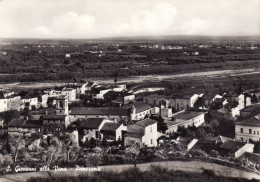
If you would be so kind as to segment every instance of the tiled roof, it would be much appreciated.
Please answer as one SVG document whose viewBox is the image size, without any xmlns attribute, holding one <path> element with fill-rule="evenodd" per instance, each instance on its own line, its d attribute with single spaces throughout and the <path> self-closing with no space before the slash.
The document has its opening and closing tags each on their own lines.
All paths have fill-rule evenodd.
<svg viewBox="0 0 260 182">
<path fill-rule="evenodd" d="M 226 141 L 225 143 L 220 146 L 220 148 L 225 149 L 227 149 L 231 151 L 231 152 L 235 152 L 236 151 L 245 145 L 243 142 L 239 142 L 231 140 L 230 141 Z"/>
<path fill-rule="evenodd" d="M 72 109 L 71 107 L 71 111 L 70 115 L 115 115 L 128 116 L 130 112 L 129 113 L 129 109 L 124 108 L 110 107 L 73 107 Z"/>
<path fill-rule="evenodd" d="M 206 93 L 208 94 L 204 94 L 202 98 L 205 100 L 211 100 L 217 95 L 213 93 Z"/>
<path fill-rule="evenodd" d="M 149 118 L 145 118 L 147 119 L 144 119 L 135 123 L 135 124 L 139 125 L 143 127 L 146 127 L 153 124 L 157 123 L 158 122 Z"/>
<path fill-rule="evenodd" d="M 80 119 L 76 121 L 79 123 L 79 127 L 81 128 L 90 129 L 98 129 L 101 124 L 103 120 L 103 118 L 90 118 L 86 119 Z"/>
<path fill-rule="evenodd" d="M 117 129 L 121 124 L 122 123 L 105 123 L 101 129 L 101 131 L 116 131 Z"/>
<path fill-rule="evenodd" d="M 43 119 L 52 119 L 61 120 L 65 120 L 66 116 L 67 115 L 45 115 L 44 114 Z"/>
<path fill-rule="evenodd" d="M 75 89 L 71 88 L 66 88 L 62 89 L 62 91 L 73 91 Z"/>
<path fill-rule="evenodd" d="M 173 116 L 174 117 L 177 119 L 185 120 L 189 120 L 198 116 L 204 114 L 204 112 L 188 111 L 183 111 L 185 112 L 182 112 Z"/>
<path fill-rule="evenodd" d="M 128 125 L 127 127 L 127 131 L 130 133 L 138 133 L 144 135 L 145 130 L 145 126 L 146 127 L 153 124 L 157 123 L 156 121 L 149 118 L 142 120 L 137 122 L 133 124 Z"/>
<path fill-rule="evenodd" d="M 244 120 L 236 122 L 235 125 L 240 125 L 251 126 L 255 126 L 260 127 L 260 122 L 259 118 L 257 118 L 256 116 L 245 120 Z"/>
<path fill-rule="evenodd" d="M 255 110 L 256 109 L 258 109 L 260 112 L 260 104 L 254 104 L 256 105 L 251 105 L 246 107 L 241 110 L 242 111 L 247 112 L 251 112 Z"/>
<path fill-rule="evenodd" d="M 129 108 L 129 109 L 133 107 L 133 105 L 136 109 L 136 113 L 138 113 L 149 110 L 149 109 L 153 109 L 152 108 L 150 105 L 143 102 L 135 102 L 126 106 L 123 107 L 125 108 Z"/>
<path fill-rule="evenodd" d="M 39 125 L 39 123 L 33 124 L 33 121 L 31 122 L 25 120 L 17 119 L 13 119 L 10 123 L 9 121 L 8 127 L 14 127 L 29 128 L 40 128 L 43 126 Z"/>
<path fill-rule="evenodd" d="M 142 138 L 143 136 L 143 134 L 135 133 L 127 133 L 126 132 L 125 137 L 138 138 Z"/>
</svg>

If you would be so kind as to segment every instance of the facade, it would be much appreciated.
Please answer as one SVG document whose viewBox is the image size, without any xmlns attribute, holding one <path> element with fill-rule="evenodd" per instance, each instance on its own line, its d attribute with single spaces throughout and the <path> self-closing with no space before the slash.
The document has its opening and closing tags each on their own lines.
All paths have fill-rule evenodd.
<svg viewBox="0 0 260 182">
<path fill-rule="evenodd" d="M 118 141 L 123 140 L 124 133 L 127 131 L 127 127 L 125 126 L 121 123 L 105 123 L 101 129 L 100 131 L 101 133 L 101 137 L 103 140 L 107 140 Z"/>
<path fill-rule="evenodd" d="M 252 140 L 253 141 L 259 141 L 260 139 L 260 117 L 258 114 L 257 116 L 247 119 L 239 121 L 235 123 L 235 139 L 239 141 L 248 142 Z"/>
<path fill-rule="evenodd" d="M 21 119 L 13 119 L 8 125 L 8 135 L 28 136 L 32 136 L 30 135 L 34 133 L 37 134 L 42 134 L 42 125 L 37 122 L 37 123 L 34 121 L 25 120 Z"/>
<path fill-rule="evenodd" d="M 71 122 L 75 121 L 81 118 L 81 119 L 86 118 L 103 118 L 112 120 L 116 119 L 119 120 L 125 120 L 129 121 L 130 119 L 130 110 L 125 108 L 109 107 L 98 107 L 100 108 L 94 107 L 72 107 L 70 113 L 69 112 L 70 122 Z"/>
<path fill-rule="evenodd" d="M 132 110 L 131 111 L 130 119 L 132 120 L 136 120 L 137 121 L 143 119 L 149 115 L 152 115 L 150 114 L 154 113 L 155 109 L 150 106 L 150 105 L 143 102 L 135 102 L 126 106 L 124 106 L 124 108 Z"/>
<path fill-rule="evenodd" d="M 35 109 L 39 108 L 38 107 L 38 98 L 36 97 L 25 96 L 27 97 L 22 97 L 21 100 L 21 104 L 22 104 L 21 108 L 24 109 L 26 108 L 30 110 Z"/>
<path fill-rule="evenodd" d="M 62 88 L 61 95 L 66 95 L 68 99 L 69 102 L 76 100 L 76 90 L 72 88 L 64 88 L 63 90 Z"/>
<path fill-rule="evenodd" d="M 142 120 L 135 123 L 127 126 L 127 132 L 124 137 L 124 145 L 127 146 L 131 145 L 132 142 L 134 142 L 141 146 L 154 147 L 158 146 L 157 145 L 158 134 L 157 129 L 157 122 L 149 118 Z"/>
<path fill-rule="evenodd" d="M 187 110 L 188 110 L 194 107 L 194 105 L 198 99 L 198 98 L 202 96 L 202 94 L 198 95 L 200 94 L 193 94 L 191 95 L 184 95 L 183 97 L 179 97 L 175 99 L 175 104 L 174 102 L 173 106 L 176 111 Z"/>
<path fill-rule="evenodd" d="M 190 111 L 182 111 L 178 113 L 172 115 L 172 118 L 166 118 L 165 121 L 167 124 L 168 128 L 166 132 L 166 133 L 170 133 L 177 132 L 177 130 L 181 127 L 187 128 L 193 126 L 198 127 L 204 123 L 205 121 L 205 114 L 204 112 Z"/>
</svg>

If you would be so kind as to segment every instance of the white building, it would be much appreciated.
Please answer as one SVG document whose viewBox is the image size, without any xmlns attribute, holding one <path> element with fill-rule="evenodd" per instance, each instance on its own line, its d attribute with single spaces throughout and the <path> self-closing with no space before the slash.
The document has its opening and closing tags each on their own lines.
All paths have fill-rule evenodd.
<svg viewBox="0 0 260 182">
<path fill-rule="evenodd" d="M 172 115 L 171 118 L 164 118 L 166 123 L 168 127 L 166 133 L 170 133 L 177 132 L 177 130 L 181 127 L 187 128 L 193 126 L 198 127 L 204 123 L 205 121 L 205 114 L 204 112 L 190 111 L 182 111 Z"/>
<path fill-rule="evenodd" d="M 157 130 L 157 122 L 149 118 L 142 120 L 135 123 L 127 126 L 127 134 L 125 135 L 124 142 L 125 146 L 127 146 L 131 145 L 132 142 L 139 144 L 140 146 L 155 147 L 157 146 L 158 133 Z"/>
<path fill-rule="evenodd" d="M 61 95 L 66 95 L 68 99 L 68 101 L 72 101 L 76 100 L 76 90 L 72 88 L 63 88 L 61 92 Z"/>
<path fill-rule="evenodd" d="M 204 94 L 193 94 L 189 95 L 184 95 L 183 97 L 177 98 L 175 99 L 175 103 L 172 104 L 174 105 L 172 105 L 177 111 L 184 110 L 188 110 L 194 107 L 195 102 L 199 99 L 198 98 L 202 96 Z"/>
<path fill-rule="evenodd" d="M 249 142 L 250 140 L 255 141 L 259 141 L 260 139 L 260 115 L 257 115 L 257 116 L 244 120 L 236 122 L 235 125 L 235 139 L 240 141 Z"/>
</svg>

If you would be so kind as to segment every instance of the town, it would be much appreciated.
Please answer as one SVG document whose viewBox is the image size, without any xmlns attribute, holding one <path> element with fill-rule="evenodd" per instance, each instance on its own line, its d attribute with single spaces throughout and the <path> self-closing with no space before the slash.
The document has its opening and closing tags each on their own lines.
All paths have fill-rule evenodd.
<svg viewBox="0 0 260 182">
<path fill-rule="evenodd" d="M 4 88 L 0 90 L 0 126 L 1 130 L 0 145 L 0 160 L 3 172 L 4 167 L 17 164 L 40 168 L 44 166 L 61 166 L 72 167 L 76 165 L 81 166 L 92 166 L 116 164 L 135 164 L 154 161 L 181 160 L 187 161 L 194 159 L 231 166 L 237 166 L 254 171 L 260 171 L 260 90 L 254 89 L 243 90 L 240 86 L 236 89 L 216 89 L 212 92 L 205 90 L 195 90 L 190 88 L 189 94 L 183 90 L 178 94 L 169 94 L 163 89 L 136 88 L 139 85 L 131 86 L 119 83 L 116 75 L 113 84 L 99 84 L 92 81 L 81 80 L 69 82 L 50 88 L 22 90 L 18 93 Z"/>
</svg>

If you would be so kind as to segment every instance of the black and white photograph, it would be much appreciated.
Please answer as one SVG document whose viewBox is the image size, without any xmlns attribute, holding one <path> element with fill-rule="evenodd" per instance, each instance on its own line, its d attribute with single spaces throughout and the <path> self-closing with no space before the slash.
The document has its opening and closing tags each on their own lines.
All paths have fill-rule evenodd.
<svg viewBox="0 0 260 182">
<path fill-rule="evenodd" d="M 260 182 L 260 0 L 0 0 L 0 182 Z"/>
</svg>

